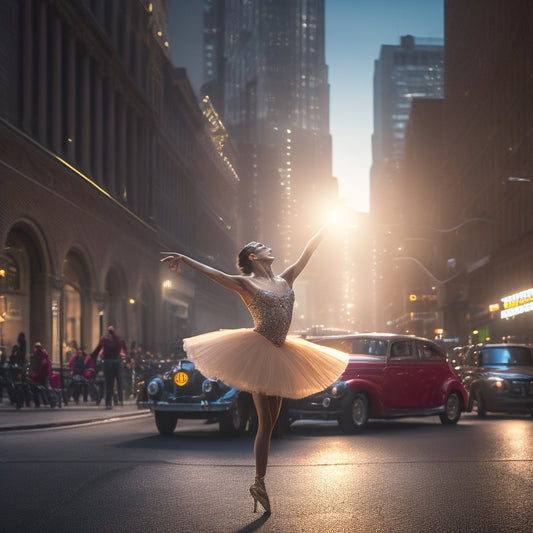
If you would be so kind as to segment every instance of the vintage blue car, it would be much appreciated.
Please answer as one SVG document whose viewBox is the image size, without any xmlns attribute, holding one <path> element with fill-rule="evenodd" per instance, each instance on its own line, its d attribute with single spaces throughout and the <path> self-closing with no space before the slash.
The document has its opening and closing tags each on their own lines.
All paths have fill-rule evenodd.
<svg viewBox="0 0 533 533">
<path fill-rule="evenodd" d="M 216 378 L 206 378 L 195 367 L 194 363 L 186 359 L 181 359 L 174 364 L 161 375 L 151 379 L 146 388 L 149 406 L 154 415 L 157 428 L 160 434 L 169 435 L 173 433 L 179 419 L 202 419 L 218 421 L 221 433 L 225 435 L 237 435 L 248 429 L 255 413 L 251 394 L 237 390 L 224 382 Z"/>
</svg>

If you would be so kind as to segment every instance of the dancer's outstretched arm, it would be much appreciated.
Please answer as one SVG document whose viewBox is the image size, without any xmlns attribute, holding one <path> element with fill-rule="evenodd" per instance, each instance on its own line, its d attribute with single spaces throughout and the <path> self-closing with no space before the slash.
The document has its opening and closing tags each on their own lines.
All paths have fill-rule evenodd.
<svg viewBox="0 0 533 533">
<path fill-rule="evenodd" d="M 176 269 L 180 262 L 188 265 L 224 287 L 235 291 L 241 294 L 244 288 L 243 280 L 243 276 L 237 275 L 230 275 L 200 262 L 177 252 L 161 252 L 166 256 L 160 260 L 163 262 L 168 262 L 171 269 Z"/>
<path fill-rule="evenodd" d="M 323 225 L 318 231 L 308 242 L 298 260 L 292 265 L 288 267 L 281 275 L 291 286 L 295 280 L 305 267 L 312 255 L 315 251 L 322 240 L 327 227 L 327 225 Z"/>
</svg>

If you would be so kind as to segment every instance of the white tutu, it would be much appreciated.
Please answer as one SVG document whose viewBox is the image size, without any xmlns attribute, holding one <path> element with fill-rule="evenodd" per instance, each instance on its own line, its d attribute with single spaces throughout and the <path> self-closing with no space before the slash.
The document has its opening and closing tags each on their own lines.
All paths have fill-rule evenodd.
<svg viewBox="0 0 533 533">
<path fill-rule="evenodd" d="M 190 360 L 194 362 L 199 371 L 207 377 L 216 377 L 241 390 L 294 399 L 302 398 L 325 389 L 337 379 L 347 366 L 348 355 L 337 350 L 311 343 L 298 337 L 288 336 L 280 348 L 252 329 L 245 328 L 211 332 L 184 339 L 184 348 Z"/>
</svg>

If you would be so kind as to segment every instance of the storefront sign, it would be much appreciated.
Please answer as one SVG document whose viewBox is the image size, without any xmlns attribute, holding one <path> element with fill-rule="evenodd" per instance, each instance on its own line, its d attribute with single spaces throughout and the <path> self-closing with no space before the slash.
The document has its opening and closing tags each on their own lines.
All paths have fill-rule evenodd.
<svg viewBox="0 0 533 533">
<path fill-rule="evenodd" d="M 516 315 L 528 312 L 533 311 L 533 288 L 505 297 L 501 299 L 502 304 L 501 319 L 508 318 Z"/>
</svg>

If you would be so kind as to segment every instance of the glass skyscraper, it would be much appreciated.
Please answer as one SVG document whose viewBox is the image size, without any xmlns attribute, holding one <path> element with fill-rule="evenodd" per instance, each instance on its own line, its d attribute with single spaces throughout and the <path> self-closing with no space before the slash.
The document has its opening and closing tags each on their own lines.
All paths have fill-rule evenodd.
<svg viewBox="0 0 533 533">
<path fill-rule="evenodd" d="M 375 61 L 374 78 L 374 130 L 372 140 L 373 162 L 371 174 L 371 211 L 382 221 L 387 221 L 387 213 L 391 212 L 391 203 L 397 195 L 398 179 L 404 154 L 405 129 L 409 118 L 412 100 L 416 98 L 444 98 L 444 47 L 442 39 L 421 39 L 408 35 L 402 37 L 400 45 L 382 45 L 379 58 Z"/>
</svg>

